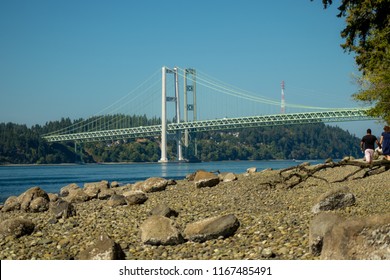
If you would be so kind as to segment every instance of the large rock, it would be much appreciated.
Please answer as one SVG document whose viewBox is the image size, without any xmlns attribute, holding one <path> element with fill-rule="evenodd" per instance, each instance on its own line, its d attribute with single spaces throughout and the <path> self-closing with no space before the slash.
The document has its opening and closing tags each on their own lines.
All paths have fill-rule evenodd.
<svg viewBox="0 0 390 280">
<path fill-rule="evenodd" d="M 231 182 L 237 180 L 237 178 L 236 174 L 230 172 L 228 173 L 223 173 L 219 174 L 220 181 L 225 182 Z"/>
<path fill-rule="evenodd" d="M 7 212 L 11 211 L 20 210 L 21 205 L 20 204 L 19 200 L 17 196 L 11 196 L 9 197 L 8 197 L 4 204 L 3 208 L 0 210 L 3 212 Z"/>
<path fill-rule="evenodd" d="M 178 216 L 178 212 L 172 209 L 165 204 L 159 204 L 153 208 L 150 212 L 149 214 L 152 215 L 157 215 L 167 217 L 167 218 L 172 217 L 176 217 Z"/>
<path fill-rule="evenodd" d="M 107 202 L 108 206 L 112 207 L 116 207 L 120 206 L 127 205 L 127 203 L 125 197 L 123 195 L 119 195 L 115 194 L 116 195 L 111 196 L 109 200 Z"/>
<path fill-rule="evenodd" d="M 346 187 L 339 187 L 341 188 L 336 188 L 326 193 L 322 196 L 319 199 L 317 204 L 312 208 L 312 212 L 314 213 L 318 213 L 321 211 L 325 211 L 338 209 L 343 208 L 354 205 L 355 203 L 355 196 L 351 193 L 350 193 L 348 188 Z"/>
<path fill-rule="evenodd" d="M 309 239 L 309 247 L 311 254 L 318 257 L 321 253 L 323 245 L 323 240 L 325 235 L 329 233 L 333 228 L 333 226 L 345 220 L 340 216 L 334 213 L 328 212 L 321 212 L 314 217 L 312 221 L 310 226 Z"/>
<path fill-rule="evenodd" d="M 123 195 L 125 198 L 128 205 L 132 205 L 143 204 L 148 198 L 145 192 L 141 191 L 127 191 L 129 192 L 124 192 Z"/>
<path fill-rule="evenodd" d="M 219 184 L 220 180 L 218 176 L 215 174 L 214 173 L 201 170 L 196 172 L 194 179 L 195 186 L 198 188 L 207 187 L 212 187 Z"/>
<path fill-rule="evenodd" d="M 96 198 L 97 198 L 99 193 L 109 188 L 109 184 L 108 181 L 104 180 L 99 182 L 94 182 L 86 183 L 85 182 L 83 190 L 91 199 Z"/>
<path fill-rule="evenodd" d="M 69 191 L 69 192 L 67 196 L 63 197 L 63 199 L 71 203 L 80 203 L 85 202 L 91 199 L 91 197 L 87 194 L 80 188 Z"/>
<path fill-rule="evenodd" d="M 76 210 L 73 204 L 61 199 L 56 200 L 58 201 L 52 202 L 50 204 L 50 211 L 54 216 L 54 218 L 58 219 L 62 218 L 67 219 L 65 218 L 71 217 L 76 215 Z"/>
<path fill-rule="evenodd" d="M 143 223 L 140 227 L 140 232 L 141 240 L 144 244 L 157 245 L 155 246 L 162 245 L 174 245 L 182 243 L 184 240 L 174 221 L 166 217 L 161 216 L 157 216 L 153 215 L 155 216 L 151 216 L 146 220 Z"/>
<path fill-rule="evenodd" d="M 152 192 L 156 192 L 165 190 L 169 183 L 169 181 L 163 178 L 153 177 L 151 178 L 149 178 L 146 180 L 145 181 L 136 183 L 133 187 L 133 190 L 137 191 L 142 191 L 146 193 Z"/>
<path fill-rule="evenodd" d="M 247 169 L 246 172 L 248 174 L 253 174 L 257 172 L 257 168 L 255 167 L 251 167 Z"/>
<path fill-rule="evenodd" d="M 332 227 L 331 231 L 325 234 L 323 241 L 323 246 L 321 255 L 321 259 L 326 260 L 390 260 L 390 214 L 367 217 L 348 219 L 341 223 L 337 223 Z"/>
<path fill-rule="evenodd" d="M 98 199 L 101 200 L 105 200 L 109 199 L 112 195 L 116 194 L 116 191 L 111 188 L 107 188 L 109 189 L 101 189 L 97 196 Z"/>
<path fill-rule="evenodd" d="M 184 237 L 190 241 L 199 242 L 203 242 L 207 240 L 214 239 L 221 237 L 225 238 L 230 236 L 234 234 L 240 225 L 238 219 L 234 215 L 230 214 L 226 215 L 208 218 L 203 220 L 192 223 L 187 225 L 184 231 Z"/>
<path fill-rule="evenodd" d="M 33 222 L 27 219 L 20 218 L 17 218 L 13 219 L 7 219 L 0 223 L 0 238 L 3 238 L 7 236 L 12 236 L 16 238 L 18 238 L 22 236 L 31 234 L 34 230 L 35 226 Z"/>
<path fill-rule="evenodd" d="M 29 209 L 32 212 L 44 212 L 48 210 L 49 208 L 50 199 L 48 197 L 47 199 L 43 197 L 38 197 L 34 199 L 30 202 Z"/>
<path fill-rule="evenodd" d="M 48 204 L 50 200 L 48 194 L 43 190 L 39 187 L 33 187 L 22 193 L 18 198 L 19 202 L 21 206 L 21 210 L 28 212 L 30 211 L 33 212 L 46 211 L 48 208 Z M 35 201 L 31 206 L 32 201 L 38 198 L 42 198 L 37 201 Z"/>
<path fill-rule="evenodd" d="M 83 251 L 79 253 L 78 258 L 80 260 L 124 260 L 125 255 L 122 250 L 120 246 L 113 241 L 107 234 L 99 234 L 92 244 Z"/>
<path fill-rule="evenodd" d="M 65 197 L 69 195 L 69 193 L 75 190 L 81 189 L 80 188 L 77 184 L 73 183 L 68 185 L 67 185 L 61 188 L 60 191 L 60 196 Z"/>
</svg>

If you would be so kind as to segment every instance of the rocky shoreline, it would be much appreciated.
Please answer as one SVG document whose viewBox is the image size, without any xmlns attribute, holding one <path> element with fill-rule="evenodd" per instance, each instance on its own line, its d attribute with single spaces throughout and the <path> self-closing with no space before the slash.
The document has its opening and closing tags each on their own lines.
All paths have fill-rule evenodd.
<svg viewBox="0 0 390 280">
<path fill-rule="evenodd" d="M 294 260 L 337 259 L 390 259 L 390 174 L 388 161 L 378 160 L 371 166 L 353 159 L 346 159 L 337 163 L 331 161 L 318 165 L 303 164 L 283 170 L 266 170 L 259 172 L 250 168 L 243 174 L 216 174 L 212 172 L 197 172 L 177 181 L 153 178 L 135 184 L 122 186 L 113 182 L 87 183 L 83 186 L 72 185 L 64 186 L 59 195 L 45 193 L 38 188 L 8 199 L 0 211 L 0 259 L 28 260 L 109 259 L 145 260 L 240 260 L 263 259 Z"/>
</svg>

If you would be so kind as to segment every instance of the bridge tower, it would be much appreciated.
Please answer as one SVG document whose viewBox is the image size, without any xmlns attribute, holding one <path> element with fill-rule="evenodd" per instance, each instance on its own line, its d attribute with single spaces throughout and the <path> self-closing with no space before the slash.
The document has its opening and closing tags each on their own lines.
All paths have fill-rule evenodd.
<svg viewBox="0 0 390 280">
<path fill-rule="evenodd" d="M 196 90 L 196 70 L 191 68 L 187 68 L 189 69 L 184 69 L 184 122 L 189 122 L 189 112 L 192 112 L 192 121 L 197 121 Z M 184 132 L 184 144 L 186 152 L 186 156 L 188 156 L 187 151 L 188 153 L 189 141 L 189 132 L 187 128 Z M 194 138 L 194 155 L 197 156 L 197 151 L 196 138 Z M 189 101 L 188 94 L 192 92 L 192 103 Z"/>
<path fill-rule="evenodd" d="M 161 157 L 159 162 L 168 162 L 167 153 L 167 102 L 175 102 L 175 119 L 177 123 L 180 123 L 179 89 L 178 76 L 178 71 L 177 67 L 170 69 L 164 66 L 162 69 L 162 113 L 161 120 L 162 124 L 161 139 Z M 170 73 L 174 74 L 175 84 L 175 97 L 167 97 L 166 90 L 166 73 Z M 181 138 L 181 133 L 179 130 L 176 135 L 177 149 L 177 157 L 178 161 L 183 161 L 184 159 L 182 155 Z"/>
<path fill-rule="evenodd" d="M 281 114 L 285 114 L 285 97 L 284 93 L 285 85 L 284 81 L 282 81 L 281 84 Z"/>
</svg>

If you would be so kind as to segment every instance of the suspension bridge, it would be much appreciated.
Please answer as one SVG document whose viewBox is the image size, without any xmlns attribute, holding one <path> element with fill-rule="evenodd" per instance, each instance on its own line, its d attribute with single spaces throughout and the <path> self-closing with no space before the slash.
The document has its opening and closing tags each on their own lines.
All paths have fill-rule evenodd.
<svg viewBox="0 0 390 280">
<path fill-rule="evenodd" d="M 151 83 L 149 79 L 143 83 L 143 89 L 139 88 L 108 107 L 117 110 L 128 104 L 136 104 L 137 109 L 142 109 L 160 99 L 160 110 L 153 108 L 154 113 L 159 112 L 161 117 L 161 124 L 143 125 L 130 124 L 124 120 L 124 115 L 119 114 L 106 120 L 105 116 L 96 116 L 43 136 L 49 142 L 59 142 L 72 141 L 76 143 L 123 140 L 150 137 L 161 137 L 161 155 L 160 162 L 167 162 L 167 141 L 168 137 L 175 139 L 177 146 L 177 160 L 181 161 L 185 160 L 182 153 L 182 146 L 188 147 L 190 134 L 207 131 L 214 131 L 233 130 L 252 127 L 320 123 L 355 121 L 368 120 L 373 119 L 366 114 L 368 108 L 332 108 L 316 107 L 298 104 L 286 103 L 284 99 L 284 82 L 282 82 L 281 95 L 281 101 L 268 98 L 230 86 L 205 74 L 199 75 L 196 70 L 191 68 L 183 69 L 176 67 L 172 68 L 162 67 L 161 72 L 161 79 L 157 82 Z M 216 107 L 220 107 L 226 110 L 225 115 L 204 120 L 198 120 L 198 112 L 199 102 L 196 95 L 202 90 L 208 90 L 207 96 L 211 96 L 210 92 L 219 94 L 217 102 L 205 102 L 215 104 L 213 108 L 206 109 L 213 112 L 218 111 Z M 258 115 L 259 106 L 255 106 L 255 114 L 248 116 L 225 116 L 237 114 L 234 110 L 237 106 L 237 100 L 244 100 L 249 104 L 237 109 L 245 114 L 249 114 L 251 106 L 258 104 L 269 105 L 281 108 L 279 113 Z M 179 82 L 182 77 L 184 101 L 184 114 L 182 118 L 180 101 Z M 174 109 L 170 111 L 174 116 L 171 122 L 168 122 L 169 105 L 170 102 L 174 103 Z M 290 109 L 304 109 L 304 112 L 294 112 L 286 113 L 286 107 Z M 174 92 L 174 96 L 168 96 L 166 87 L 171 88 L 170 92 Z M 140 107 L 135 100 L 138 96 L 143 103 Z M 167 75 L 172 74 L 174 78 L 167 81 Z M 157 89 L 150 85 L 158 85 L 161 81 L 161 87 Z M 162 98 L 156 98 L 156 92 L 160 93 Z"/>
</svg>

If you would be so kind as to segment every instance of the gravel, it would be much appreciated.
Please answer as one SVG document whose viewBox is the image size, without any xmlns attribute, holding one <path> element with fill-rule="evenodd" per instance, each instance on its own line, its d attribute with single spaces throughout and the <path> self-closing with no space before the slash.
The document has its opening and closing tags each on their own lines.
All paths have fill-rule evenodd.
<svg viewBox="0 0 390 280">
<path fill-rule="evenodd" d="M 0 259 L 26 260 L 43 259 L 56 260 L 77 259 L 78 254 L 89 246 L 99 233 L 106 233 L 121 247 L 127 260 L 154 260 L 158 259 L 171 260 L 250 260 L 267 259 L 290 260 L 312 260 L 320 258 L 310 254 L 308 245 L 309 225 L 314 214 L 310 211 L 320 196 L 333 188 L 344 186 L 349 188 L 356 198 L 355 205 L 333 211 L 347 217 L 389 213 L 390 207 L 390 171 L 368 177 L 335 183 L 361 167 L 345 166 L 323 170 L 292 188 L 287 188 L 282 184 L 273 184 L 279 180 L 279 170 L 270 170 L 248 174 L 237 174 L 238 180 L 231 182 L 221 182 L 216 186 L 209 188 L 196 188 L 193 181 L 179 180 L 176 185 L 168 186 L 165 191 L 148 193 L 148 199 L 144 204 L 110 208 L 105 200 L 96 199 L 75 205 L 77 215 L 55 222 L 49 211 L 41 213 L 27 213 L 19 211 L 9 212 L 0 212 L 0 222 L 6 219 L 18 217 L 28 218 L 35 223 L 35 229 L 32 234 L 16 238 L 8 236 L 0 240 Z M 146 245 L 141 242 L 139 234 L 139 226 L 148 217 L 151 210 L 159 204 L 165 204 L 180 214 L 173 218 L 183 232 L 187 224 L 209 217 L 227 214 L 235 214 L 241 225 L 232 237 L 216 239 L 200 243 L 188 242 L 173 246 L 158 246 Z M 122 188 L 115 188 L 119 193 Z"/>
</svg>

